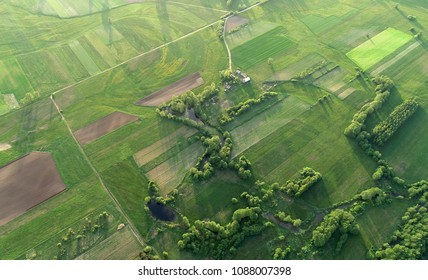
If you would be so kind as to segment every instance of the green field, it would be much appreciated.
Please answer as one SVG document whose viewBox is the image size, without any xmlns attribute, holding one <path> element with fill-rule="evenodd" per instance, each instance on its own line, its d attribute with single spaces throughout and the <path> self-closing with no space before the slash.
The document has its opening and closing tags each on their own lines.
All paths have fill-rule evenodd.
<svg viewBox="0 0 428 280">
<path fill-rule="evenodd" d="M 226 36 L 226 39 L 230 48 L 234 48 L 244 44 L 249 41 L 274 29 L 278 27 L 278 24 L 266 21 L 258 21 L 254 23 L 249 25 L 248 25 L 236 32 Z"/>
<path fill-rule="evenodd" d="M 283 27 L 277 27 L 267 32 L 248 41 L 243 44 L 236 47 L 232 49 L 232 56 L 235 64 L 243 69 L 247 69 L 252 67 L 262 62 L 267 61 L 267 59 L 279 54 L 294 46 L 295 43 L 285 36 Z"/>
<path fill-rule="evenodd" d="M 9 111 L 9 107 L 6 103 L 3 96 L 1 94 L 0 97 L 0 115 L 2 115 L 8 112 Z"/>
<path fill-rule="evenodd" d="M 398 49 L 407 43 L 412 40 L 412 36 L 401 31 L 397 30 L 393 28 L 388 28 L 359 46 L 347 53 L 347 56 L 352 60 L 360 67 L 365 71 L 381 61 L 385 58 L 392 54 Z"/>
<path fill-rule="evenodd" d="M 234 156 L 241 154 L 243 152 L 255 144 L 291 121 L 305 111 L 309 109 L 310 105 L 294 97 L 291 96 L 284 99 L 284 100 L 273 106 L 261 114 L 257 115 L 247 122 L 232 129 L 231 131 L 232 135 L 236 141 L 234 152 Z M 265 126 L 266 122 L 267 122 L 271 125 Z M 235 124 L 231 124 L 232 127 Z"/>
</svg>

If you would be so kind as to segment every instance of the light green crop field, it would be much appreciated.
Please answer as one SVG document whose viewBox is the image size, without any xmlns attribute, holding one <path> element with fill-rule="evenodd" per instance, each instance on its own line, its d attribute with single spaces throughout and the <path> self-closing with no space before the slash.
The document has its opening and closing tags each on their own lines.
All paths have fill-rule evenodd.
<svg viewBox="0 0 428 280">
<path fill-rule="evenodd" d="M 9 111 L 9 107 L 6 103 L 4 99 L 4 96 L 0 95 L 0 115 L 2 115 L 8 112 Z"/>
<path fill-rule="evenodd" d="M 412 36 L 403 32 L 392 28 L 388 28 L 379 34 L 368 40 L 346 54 L 351 59 L 360 67 L 364 70 L 366 70 L 370 68 L 385 58 L 393 53 L 408 42 L 413 38 Z"/>
</svg>

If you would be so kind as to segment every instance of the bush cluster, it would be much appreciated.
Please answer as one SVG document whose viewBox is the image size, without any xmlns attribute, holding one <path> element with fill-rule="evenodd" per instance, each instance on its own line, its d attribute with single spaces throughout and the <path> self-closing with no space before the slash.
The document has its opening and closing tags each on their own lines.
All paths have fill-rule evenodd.
<svg viewBox="0 0 428 280">
<path fill-rule="evenodd" d="M 297 197 L 301 196 L 304 192 L 316 183 L 322 179 L 322 177 L 320 173 L 308 167 L 304 167 L 299 173 L 299 177 L 296 179 L 292 180 L 288 180 L 285 184 L 285 185 L 280 187 L 280 190 L 286 192 L 288 196 Z"/>
<path fill-rule="evenodd" d="M 225 124 L 232 121 L 235 117 L 249 110 L 251 106 L 262 103 L 263 102 L 268 99 L 275 97 L 279 94 L 275 92 L 265 92 L 255 99 L 249 99 L 234 106 L 230 107 L 221 115 L 219 120 L 221 124 Z"/>
<path fill-rule="evenodd" d="M 395 108 L 393 112 L 389 115 L 387 119 L 381 122 L 373 128 L 373 137 L 374 143 L 380 146 L 384 145 L 387 140 L 396 132 L 401 125 L 415 113 L 418 108 L 418 104 L 414 98 L 410 98 L 400 105 Z"/>
</svg>

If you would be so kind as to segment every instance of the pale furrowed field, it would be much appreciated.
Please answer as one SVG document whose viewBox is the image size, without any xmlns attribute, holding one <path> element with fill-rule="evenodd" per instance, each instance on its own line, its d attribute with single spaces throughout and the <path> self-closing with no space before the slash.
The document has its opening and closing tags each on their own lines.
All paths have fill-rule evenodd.
<svg viewBox="0 0 428 280">
<path fill-rule="evenodd" d="M 233 152 L 233 156 L 237 156 L 255 144 L 291 121 L 305 111 L 309 109 L 310 105 L 297 98 L 291 96 L 286 98 L 260 114 L 254 117 L 250 120 L 232 129 L 231 132 L 232 136 L 235 140 L 235 144 Z"/>
<path fill-rule="evenodd" d="M 161 194 L 167 194 L 179 185 L 184 178 L 190 168 L 195 165 L 199 156 L 202 155 L 203 149 L 202 145 L 199 143 L 195 143 L 181 151 L 177 154 L 147 172 L 146 175 L 150 180 L 155 181 L 159 186 Z"/>
<path fill-rule="evenodd" d="M 115 233 L 108 238 L 97 245 L 77 258 L 79 260 L 133 260 L 137 259 L 139 254 L 143 249 L 141 245 L 135 238 L 128 228 L 125 228 Z"/>
<path fill-rule="evenodd" d="M 401 31 L 391 28 L 389 28 L 377 35 L 372 38 L 369 38 L 367 41 L 351 51 L 347 53 L 347 56 L 355 62 L 359 66 L 364 70 L 366 70 L 370 68 L 376 64 L 389 55 L 393 53 L 398 49 L 407 43 L 412 40 L 412 36 Z"/>
<path fill-rule="evenodd" d="M 174 147 L 180 141 L 179 138 L 182 138 L 186 140 L 197 132 L 195 129 L 187 127 L 183 127 L 158 141 L 146 148 L 137 152 L 134 156 L 134 160 L 135 160 L 138 166 L 142 166 L 147 163 L 148 163 L 158 157 L 162 154 Z"/>
</svg>

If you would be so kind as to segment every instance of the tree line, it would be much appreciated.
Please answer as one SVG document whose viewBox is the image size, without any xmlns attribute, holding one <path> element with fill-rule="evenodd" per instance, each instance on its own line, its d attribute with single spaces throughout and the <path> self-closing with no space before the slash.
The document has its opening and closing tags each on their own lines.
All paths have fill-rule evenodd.
<svg viewBox="0 0 428 280">
<path fill-rule="evenodd" d="M 377 259 L 410 260 L 422 259 L 427 257 L 428 222 L 428 182 L 424 181 L 420 181 L 407 187 L 410 198 L 418 198 L 417 204 L 415 206 L 409 207 L 402 217 L 403 222 L 400 226 L 399 229 L 394 232 L 389 243 L 384 244 L 381 248 L 374 252 L 374 257 Z"/>
<path fill-rule="evenodd" d="M 294 197 L 298 197 L 300 196 L 307 190 L 316 183 L 322 179 L 322 177 L 320 173 L 316 171 L 309 167 L 304 167 L 299 173 L 299 177 L 293 180 L 288 180 L 284 185 L 280 187 L 280 190 L 287 193 L 287 195 Z"/>
<path fill-rule="evenodd" d="M 312 240 L 313 244 L 317 247 L 323 247 L 332 236 L 338 229 L 341 234 L 349 233 L 356 234 L 358 233 L 358 225 L 356 224 L 355 217 L 352 213 L 341 209 L 336 209 L 326 215 L 321 223 L 313 232 L 312 236 Z"/>
<path fill-rule="evenodd" d="M 373 81 L 376 85 L 375 92 L 376 96 L 375 96 L 374 100 L 362 106 L 358 112 L 354 115 L 350 125 L 345 129 L 344 134 L 351 138 L 356 138 L 365 127 L 365 123 L 368 116 L 372 114 L 376 111 L 380 109 L 389 96 L 390 95 L 390 91 L 394 85 L 391 79 L 385 76 L 379 76 L 373 79 Z"/>
<path fill-rule="evenodd" d="M 223 226 L 214 221 L 200 220 L 195 221 L 194 224 L 189 227 L 177 244 L 179 249 L 184 250 L 189 250 L 196 254 L 200 254 L 217 259 L 223 259 L 226 254 L 234 254 L 238 245 L 248 236 L 259 234 L 265 227 L 261 222 L 260 216 L 261 210 L 259 207 L 249 207 L 236 210 L 233 214 L 231 221 L 227 224 Z"/>
<path fill-rule="evenodd" d="M 397 131 L 399 127 L 417 111 L 419 105 L 414 98 L 410 98 L 400 105 L 396 107 L 386 120 L 383 121 L 374 127 L 373 132 L 373 139 L 374 143 L 382 147 L 386 141 Z"/>
<path fill-rule="evenodd" d="M 233 121 L 234 117 L 238 116 L 247 111 L 251 108 L 250 107 L 263 102 L 271 98 L 278 96 L 278 93 L 274 92 L 265 92 L 255 99 L 249 99 L 234 106 L 227 108 L 225 112 L 222 113 L 219 120 L 220 124 L 225 124 L 229 122 Z"/>
</svg>

